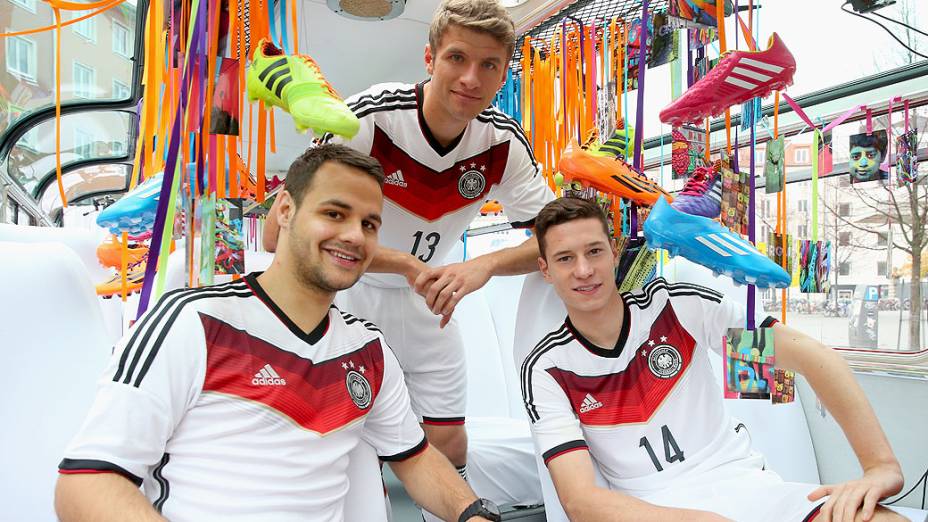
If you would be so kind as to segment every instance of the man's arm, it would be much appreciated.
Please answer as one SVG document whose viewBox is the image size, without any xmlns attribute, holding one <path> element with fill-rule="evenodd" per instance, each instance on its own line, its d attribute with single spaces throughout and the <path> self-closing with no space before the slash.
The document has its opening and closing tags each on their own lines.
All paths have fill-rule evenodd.
<svg viewBox="0 0 928 522">
<path fill-rule="evenodd" d="M 117 473 L 59 475 L 55 490 L 55 510 L 59 519 L 63 522 L 80 522 L 137 521 L 142 522 L 166 520 L 155 510 L 150 502 L 132 482 Z"/>
<path fill-rule="evenodd" d="M 457 522 L 459 516 L 477 497 L 447 459 L 439 452 L 430 446 L 419 454 L 402 461 L 390 462 L 390 467 L 401 481 L 409 494 L 418 505 L 446 521 Z M 480 517 L 471 517 L 471 521 L 486 520 Z"/>
<path fill-rule="evenodd" d="M 562 506 L 571 522 L 614 521 L 624 520 L 645 522 L 652 521 L 659 522 L 681 520 L 679 521 L 715 522 L 728 520 L 721 516 L 708 512 L 684 509 L 670 508 L 654 505 L 624 494 L 596 486 L 593 465 L 589 452 L 585 450 L 575 450 L 556 457 L 548 462 L 548 468 Z"/>
<path fill-rule="evenodd" d="M 443 316 L 441 326 L 446 325 L 461 298 L 485 285 L 492 276 L 519 275 L 537 271 L 539 251 L 536 237 L 534 235 L 519 246 L 506 248 L 465 261 L 422 271 L 415 280 L 414 286 L 416 291 L 425 298 L 427 305 L 434 314 Z"/>
<path fill-rule="evenodd" d="M 856 455 L 864 473 L 862 478 L 842 484 L 823 486 L 809 495 L 810 501 L 831 495 L 821 510 L 824 520 L 853 520 L 859 508 L 864 520 L 869 520 L 879 500 L 899 492 L 904 481 L 899 464 L 868 400 L 845 361 L 839 354 L 801 332 L 778 323 L 773 326 L 777 366 L 798 372 L 805 377 L 819 398 L 841 427 Z"/>
</svg>

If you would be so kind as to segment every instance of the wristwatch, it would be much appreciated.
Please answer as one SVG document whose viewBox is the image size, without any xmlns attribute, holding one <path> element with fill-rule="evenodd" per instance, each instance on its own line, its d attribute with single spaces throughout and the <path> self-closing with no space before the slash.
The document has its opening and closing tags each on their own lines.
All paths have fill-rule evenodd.
<svg viewBox="0 0 928 522">
<path fill-rule="evenodd" d="M 458 518 L 458 522 L 466 522 L 473 517 L 478 516 L 494 522 L 498 522 L 502 520 L 499 508 L 491 501 L 486 499 L 478 498 L 464 510 Z"/>
</svg>

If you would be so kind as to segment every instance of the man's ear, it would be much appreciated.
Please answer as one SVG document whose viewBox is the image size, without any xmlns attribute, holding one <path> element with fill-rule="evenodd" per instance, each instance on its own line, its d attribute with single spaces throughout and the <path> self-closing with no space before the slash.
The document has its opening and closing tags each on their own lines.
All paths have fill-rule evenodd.
<svg viewBox="0 0 928 522">
<path fill-rule="evenodd" d="M 614 259 L 614 267 L 618 267 L 620 260 L 620 255 L 617 243 L 615 238 L 610 238 L 610 245 L 611 249 Z"/>
<path fill-rule="evenodd" d="M 426 43 L 424 53 L 424 62 L 425 60 L 427 74 L 431 76 L 433 73 L 434 63 L 434 59 L 430 45 Z"/>
<path fill-rule="evenodd" d="M 546 281 L 550 283 L 551 281 L 546 260 L 541 256 L 537 258 L 539 270 L 543 276 Z"/>
<path fill-rule="evenodd" d="M 275 206 L 277 210 L 277 221 L 281 229 L 289 228 L 296 212 L 296 206 L 292 196 L 287 190 L 283 190 L 277 196 L 278 200 Z"/>
</svg>

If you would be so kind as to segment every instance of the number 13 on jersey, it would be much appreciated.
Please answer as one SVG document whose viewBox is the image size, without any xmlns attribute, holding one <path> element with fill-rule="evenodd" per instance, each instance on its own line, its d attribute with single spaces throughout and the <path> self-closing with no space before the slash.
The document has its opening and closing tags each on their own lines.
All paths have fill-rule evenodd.
<svg viewBox="0 0 928 522">
<path fill-rule="evenodd" d="M 413 235 L 414 241 L 411 254 L 420 260 L 427 263 L 433 256 L 440 239 L 440 234 L 436 232 L 431 232 L 426 234 L 422 231 L 418 231 Z"/>
</svg>

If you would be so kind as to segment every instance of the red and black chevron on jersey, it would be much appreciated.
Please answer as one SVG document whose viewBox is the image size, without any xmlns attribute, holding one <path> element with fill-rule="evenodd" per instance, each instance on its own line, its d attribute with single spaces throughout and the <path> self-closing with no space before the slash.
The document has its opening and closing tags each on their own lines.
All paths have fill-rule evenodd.
<svg viewBox="0 0 928 522">
<path fill-rule="evenodd" d="M 200 314 L 207 340 L 207 363 L 202 392 L 214 392 L 238 397 L 266 405 L 306 429 L 323 435 L 348 425 L 363 417 L 380 392 L 384 370 L 383 349 L 379 338 L 372 339 L 356 350 L 327 360 L 316 362 L 277 347 L 208 315 Z M 369 392 L 362 402 L 355 402 L 353 394 L 346 392 L 346 379 L 350 371 L 356 371 L 366 380 Z M 260 382 L 261 377 L 255 378 L 255 368 L 262 369 L 268 364 L 275 374 L 270 383 Z"/>
<path fill-rule="evenodd" d="M 59 468 L 62 473 L 119 472 L 140 486 L 156 508 L 169 520 L 252 520 L 257 517 L 275 521 L 342 520 L 347 481 L 348 454 L 362 438 L 375 448 L 382 460 L 403 460 L 426 447 L 425 437 L 411 409 L 399 364 L 374 325 L 332 307 L 317 326 L 307 333 L 289 319 L 262 289 L 254 273 L 241 280 L 224 285 L 171 292 L 162 297 L 117 346 L 87 421 L 68 447 Z"/>
<path fill-rule="evenodd" d="M 623 328 L 618 344 L 610 350 L 596 346 L 575 329 L 569 320 L 539 343 L 522 364 L 523 396 L 537 446 L 547 462 L 569 451 L 588 449 L 599 470 L 613 489 L 646 490 L 662 488 L 668 480 L 746 457 L 751 449 L 746 434 L 737 432 L 723 405 L 719 381 L 710 364 L 708 349 L 719 349 L 727 328 L 744 326 L 743 311 L 714 290 L 691 284 L 672 284 L 657 278 L 639 291 L 621 295 L 625 308 Z"/>
<path fill-rule="evenodd" d="M 511 223 L 530 223 L 544 205 L 554 197 L 541 175 L 525 135 L 517 122 L 495 108 L 489 107 L 467 124 L 463 133 L 444 146 L 434 137 L 425 120 L 422 108 L 428 82 L 417 84 L 380 84 L 347 99 L 347 103 L 361 121 L 360 132 L 349 141 L 327 135 L 326 140 L 340 141 L 379 160 L 385 171 L 383 223 L 379 241 L 384 246 L 412 254 L 424 262 L 433 265 L 444 264 L 453 246 L 464 233 L 486 199 L 499 199 Z M 405 278 L 394 274 L 365 274 L 365 279 L 376 286 L 407 287 Z"/>
</svg>

